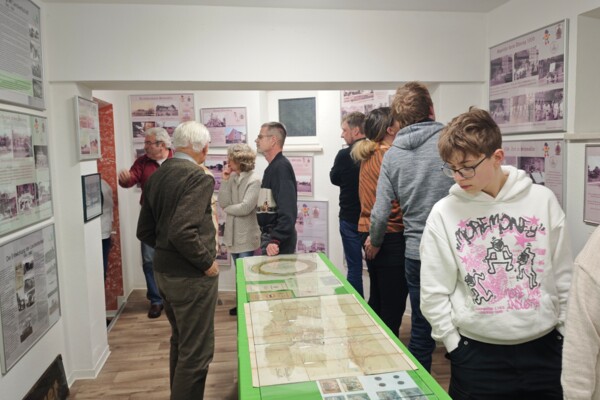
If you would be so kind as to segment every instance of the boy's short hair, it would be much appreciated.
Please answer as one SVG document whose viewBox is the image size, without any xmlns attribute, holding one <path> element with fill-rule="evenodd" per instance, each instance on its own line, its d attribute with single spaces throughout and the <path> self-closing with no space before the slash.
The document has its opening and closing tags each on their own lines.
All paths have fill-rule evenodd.
<svg viewBox="0 0 600 400">
<path fill-rule="evenodd" d="M 478 155 L 483 154 L 489 158 L 497 149 L 502 148 L 502 136 L 499 127 L 487 111 L 475 107 L 471 107 L 468 112 L 462 114 L 456 117 L 443 129 L 438 142 L 438 148 L 440 156 L 444 162 L 448 162 L 457 152 L 461 152 L 464 156 L 469 155 Z"/>
<path fill-rule="evenodd" d="M 391 106 L 392 112 L 392 117 L 400 123 L 401 129 L 407 126 L 426 120 L 431 115 L 431 111 L 433 107 L 433 103 L 428 89 L 423 83 L 416 82 L 409 82 L 399 87 L 397 90 Z"/>
</svg>

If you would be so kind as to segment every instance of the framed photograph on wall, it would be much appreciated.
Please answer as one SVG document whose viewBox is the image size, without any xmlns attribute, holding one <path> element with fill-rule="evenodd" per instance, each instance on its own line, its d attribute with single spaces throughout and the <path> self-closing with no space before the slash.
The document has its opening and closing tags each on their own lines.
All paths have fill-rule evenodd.
<svg viewBox="0 0 600 400">
<path fill-rule="evenodd" d="M 75 99 L 75 111 L 77 131 L 78 154 L 80 160 L 97 159 L 101 156 L 100 140 L 98 104 L 90 100 L 77 96 Z"/>
<path fill-rule="evenodd" d="M 584 207 L 584 222 L 597 225 L 600 224 L 600 144 L 595 144 L 593 145 L 586 145 L 585 150 L 585 184 Z"/>
<path fill-rule="evenodd" d="M 550 132 L 565 131 L 566 123 L 566 93 L 568 20 L 565 19 L 490 48 L 489 111 L 503 133 Z"/>
<path fill-rule="evenodd" d="M 207 155 L 204 164 L 210 171 L 213 175 L 215 181 L 214 190 L 215 194 L 219 191 L 223 175 L 223 170 L 227 164 L 227 155 Z"/>
<path fill-rule="evenodd" d="M 101 177 L 99 173 L 90 174 L 82 176 L 82 194 L 83 200 L 84 222 L 87 222 L 101 215 L 102 211 Z"/>
<path fill-rule="evenodd" d="M 200 110 L 201 121 L 207 128 L 211 135 L 211 147 L 226 147 L 231 144 L 238 143 L 247 143 L 247 114 L 245 106 L 232 108 L 204 108 Z"/>
<path fill-rule="evenodd" d="M 46 333 L 60 319 L 60 301 L 54 225 L 51 224 L 6 243 L 0 246 L 0 278 L 1 295 L 0 322 L 1 329 L 0 344 L 0 368 L 3 374 L 7 373 Z"/>
<path fill-rule="evenodd" d="M 298 196 L 313 196 L 313 157 L 311 156 L 287 156 L 288 159 L 292 165 L 296 177 L 297 187 L 297 192 Z"/>
<path fill-rule="evenodd" d="M 298 212 L 296 222 L 297 240 L 296 253 L 309 253 L 322 252 L 328 255 L 328 201 L 298 200 L 297 205 Z"/>
</svg>

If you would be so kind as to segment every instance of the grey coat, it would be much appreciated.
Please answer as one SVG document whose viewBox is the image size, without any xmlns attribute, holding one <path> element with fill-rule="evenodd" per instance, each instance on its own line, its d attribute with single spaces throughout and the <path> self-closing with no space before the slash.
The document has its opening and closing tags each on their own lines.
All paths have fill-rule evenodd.
<svg viewBox="0 0 600 400">
<path fill-rule="evenodd" d="M 428 121 L 407 126 L 399 131 L 392 146 L 384 156 L 377 186 L 376 201 L 371 213 L 370 241 L 374 246 L 379 247 L 383 241 L 391 208 L 391 200 L 398 200 L 402 211 L 405 229 L 404 233 L 406 244 L 405 257 L 416 260 L 420 260 L 419 247 L 421 238 L 427 218 L 434 204 L 443 197 L 447 196 L 453 180 L 444 175 L 441 170 L 443 163 L 438 153 L 437 144 L 440 133 L 444 125 L 434 121 Z"/>
<path fill-rule="evenodd" d="M 256 213 L 256 207 L 261 184 L 261 178 L 253 171 L 242 172 L 240 175 L 234 175 L 226 181 L 222 180 L 218 197 L 219 204 L 227 214 L 224 235 L 224 241 L 231 253 L 238 253 L 256 250 L 260 245 L 260 231 L 257 220 Z"/>
</svg>

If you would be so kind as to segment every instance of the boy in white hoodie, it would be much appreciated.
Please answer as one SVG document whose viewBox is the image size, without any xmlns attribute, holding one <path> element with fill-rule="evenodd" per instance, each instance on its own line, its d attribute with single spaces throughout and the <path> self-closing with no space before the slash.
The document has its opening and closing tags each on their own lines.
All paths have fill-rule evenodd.
<svg viewBox="0 0 600 400">
<path fill-rule="evenodd" d="M 573 262 L 563 212 L 553 193 L 544 186 L 534 185 L 525 172 L 510 166 L 503 166 L 504 155 L 500 130 L 487 111 L 473 109 L 454 118 L 441 134 L 438 144 L 440 155 L 444 161 L 443 172 L 455 180 L 449 195 L 435 204 L 428 218 L 420 246 L 421 266 L 421 310 L 431 325 L 433 338 L 444 342 L 451 364 L 450 396 L 454 399 L 562 399 L 560 380 L 564 321 Z"/>
</svg>

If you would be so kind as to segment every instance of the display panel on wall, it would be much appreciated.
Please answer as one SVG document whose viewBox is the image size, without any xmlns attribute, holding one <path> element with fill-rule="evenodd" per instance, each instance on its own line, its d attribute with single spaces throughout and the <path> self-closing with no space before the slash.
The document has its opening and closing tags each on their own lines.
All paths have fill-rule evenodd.
<svg viewBox="0 0 600 400">
<path fill-rule="evenodd" d="M 247 116 L 245 107 L 238 107 L 236 108 L 204 108 L 200 110 L 201 121 L 208 129 L 211 135 L 211 147 L 226 147 L 231 144 L 238 143 L 247 143 Z"/>
<path fill-rule="evenodd" d="M 297 240 L 296 253 L 308 253 L 321 252 L 328 254 L 328 201 L 317 201 L 299 200 L 297 204 L 298 212 L 296 222 Z"/>
<path fill-rule="evenodd" d="M 227 155 L 207 155 L 204 164 L 210 171 L 213 175 L 215 181 L 214 190 L 217 194 L 219 190 L 223 176 L 223 170 L 227 164 Z"/>
<path fill-rule="evenodd" d="M 586 167 L 585 176 L 584 217 L 584 221 L 590 223 L 598 225 L 600 222 L 600 144 L 593 145 L 586 145 L 585 150 L 585 165 Z"/>
<path fill-rule="evenodd" d="M 2 344 L 1 361 L 1 368 L 3 375 L 14 366 L 18 361 L 58 320 L 60 316 L 60 303 L 56 251 L 54 225 L 52 224 L 0 246 L 0 288 L 0 322 L 2 330 L 1 340 Z"/>
<path fill-rule="evenodd" d="M 297 187 L 297 192 L 298 196 L 313 196 L 313 156 L 289 156 L 288 158 L 293 168 L 296 177 Z"/>
<path fill-rule="evenodd" d="M 194 95 L 191 93 L 179 93 L 175 94 L 137 95 L 130 95 L 130 111 L 134 152 L 140 150 L 143 155 L 144 137 L 145 133 L 148 129 L 156 127 L 164 128 L 171 138 L 176 127 L 183 122 L 194 120 Z"/>
<path fill-rule="evenodd" d="M 377 108 L 389 106 L 392 102 L 395 94 L 395 90 L 343 90 L 341 93 L 341 118 L 352 112 L 360 112 L 366 114 L 372 110 Z"/>
<path fill-rule="evenodd" d="M 563 140 L 535 140 L 533 141 L 504 141 L 503 146 L 505 154 L 505 163 L 516 167 L 525 171 L 534 183 L 547 186 L 554 193 L 561 206 L 565 210 L 564 197 L 564 174 L 563 165 L 565 165 L 564 154 L 567 154 L 564 150 L 565 144 Z"/>
<path fill-rule="evenodd" d="M 45 109 L 43 80 L 44 78 L 43 71 L 42 46 L 40 20 L 40 8 L 33 2 L 29 0 L 9 0 L 0 2 L 0 39 L 0 101 L 21 105 L 37 109 Z"/>
<path fill-rule="evenodd" d="M 82 196 L 83 200 L 84 222 L 87 222 L 101 215 L 102 213 L 102 203 L 101 180 L 101 175 L 97 173 L 86 175 L 81 177 L 82 181 Z"/>
<path fill-rule="evenodd" d="M 567 42 L 568 20 L 565 19 L 490 48 L 489 111 L 503 133 L 546 132 L 565 130 L 567 51 Z"/>
<path fill-rule="evenodd" d="M 52 216 L 52 201 L 49 162 L 47 123 L 46 119 L 42 117 L 6 111 L 0 111 L 0 175 L 0 236 L 7 233 L 37 222 Z"/>
<path fill-rule="evenodd" d="M 79 160 L 96 159 L 100 158 L 101 154 L 99 119 L 98 103 L 78 96 L 74 98 L 75 104 L 75 111 L 77 131 L 78 153 Z"/>
</svg>

